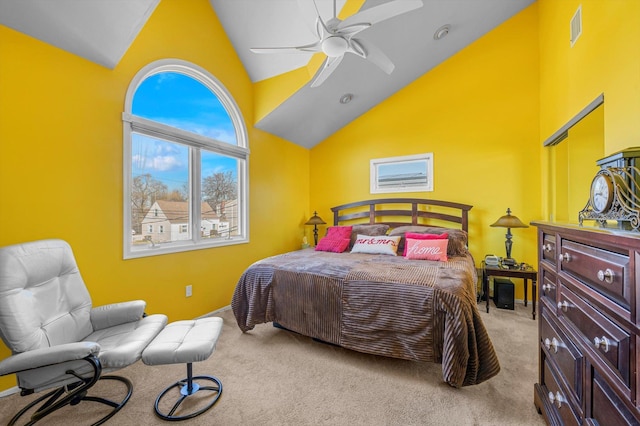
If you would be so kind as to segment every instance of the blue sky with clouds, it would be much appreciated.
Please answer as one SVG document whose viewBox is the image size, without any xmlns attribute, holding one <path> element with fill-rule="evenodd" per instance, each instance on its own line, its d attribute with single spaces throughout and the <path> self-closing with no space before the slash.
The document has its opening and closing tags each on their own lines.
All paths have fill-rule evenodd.
<svg viewBox="0 0 640 426">
<path fill-rule="evenodd" d="M 232 122 L 226 110 L 215 95 L 205 86 L 191 77 L 175 72 L 163 72 L 149 77 L 142 82 L 136 91 L 132 106 L 132 114 L 224 142 L 236 144 L 236 136 Z M 163 141 L 134 133 L 132 148 L 132 172 L 133 176 L 149 173 L 155 178 L 164 182 L 171 189 L 181 189 L 188 181 L 188 148 L 183 145 Z M 237 160 L 208 152 L 202 151 L 202 178 L 217 172 L 231 171 L 237 176 Z"/>
</svg>

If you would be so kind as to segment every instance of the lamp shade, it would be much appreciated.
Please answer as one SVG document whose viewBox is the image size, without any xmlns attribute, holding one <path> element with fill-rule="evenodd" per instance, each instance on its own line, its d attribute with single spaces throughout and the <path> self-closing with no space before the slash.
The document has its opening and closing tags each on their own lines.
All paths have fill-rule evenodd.
<svg viewBox="0 0 640 426">
<path fill-rule="evenodd" d="M 493 227 L 514 228 L 527 228 L 528 226 L 521 221 L 518 217 L 511 215 L 511 211 L 508 207 L 506 215 L 502 216 L 494 223 L 489 226 Z"/>
<path fill-rule="evenodd" d="M 489 226 L 494 227 L 500 227 L 507 228 L 506 239 L 505 241 L 506 257 L 502 262 L 506 265 L 515 265 L 515 260 L 511 258 L 512 240 L 511 228 L 526 228 L 529 226 L 525 224 L 519 219 L 515 216 L 511 215 L 511 211 L 509 207 L 506 212 L 507 214 L 501 217 L 494 223 Z"/>
<path fill-rule="evenodd" d="M 326 223 L 322 218 L 318 216 L 316 211 L 314 211 L 314 215 L 304 224 L 307 225 L 313 225 L 314 227 L 314 240 L 316 246 L 318 243 L 318 230 L 317 225 L 327 224 Z"/>
<path fill-rule="evenodd" d="M 314 215 L 304 224 L 307 225 L 315 225 L 326 224 L 326 223 L 322 218 L 317 215 L 317 212 L 314 211 Z"/>
</svg>

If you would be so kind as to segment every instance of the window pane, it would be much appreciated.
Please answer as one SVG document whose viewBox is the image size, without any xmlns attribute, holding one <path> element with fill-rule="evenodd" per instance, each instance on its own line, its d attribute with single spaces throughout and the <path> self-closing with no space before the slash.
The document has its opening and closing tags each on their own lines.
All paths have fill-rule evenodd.
<svg viewBox="0 0 640 426">
<path fill-rule="evenodd" d="M 238 160 L 209 151 L 203 150 L 201 154 L 201 164 L 202 176 L 201 187 L 203 204 L 202 211 L 202 238 L 229 238 L 240 235 L 239 210 L 238 196 L 239 192 L 238 179 Z"/>
<path fill-rule="evenodd" d="M 132 250 L 167 244 L 175 241 L 191 239 L 189 217 L 190 219 L 188 198 L 189 190 L 189 147 L 139 134 L 132 133 L 131 170 L 131 204 Z"/>
<path fill-rule="evenodd" d="M 134 97 L 132 107 L 132 113 L 138 116 L 187 131 L 205 136 L 219 141 L 237 145 L 236 133 L 230 116 L 216 95 L 210 91 L 207 87 L 191 77 L 175 72 L 163 72 L 148 77 L 139 86 Z"/>
<path fill-rule="evenodd" d="M 129 86 L 123 119 L 125 123 L 125 199 L 124 258 L 133 258 L 248 242 L 248 222 L 245 202 L 248 192 L 248 147 L 246 131 L 241 113 L 228 90 L 204 69 L 180 60 L 159 60 L 140 70 Z M 224 148 L 222 144 L 234 145 L 234 149 Z"/>
</svg>

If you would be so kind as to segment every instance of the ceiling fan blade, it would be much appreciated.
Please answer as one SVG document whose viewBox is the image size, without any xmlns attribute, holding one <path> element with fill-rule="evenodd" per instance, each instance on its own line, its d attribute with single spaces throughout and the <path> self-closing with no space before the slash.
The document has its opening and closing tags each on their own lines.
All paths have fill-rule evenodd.
<svg viewBox="0 0 640 426">
<path fill-rule="evenodd" d="M 250 48 L 250 51 L 261 54 L 264 53 L 271 54 L 275 53 L 280 54 L 288 54 L 311 53 L 316 53 L 322 51 L 320 42 L 314 42 L 314 43 L 306 45 L 294 47 L 274 47 L 254 48 Z"/>
<path fill-rule="evenodd" d="M 322 68 L 316 75 L 310 87 L 317 87 L 323 83 L 335 70 L 338 66 L 342 60 L 344 56 L 331 57 L 327 57 L 324 63 Z"/>
<path fill-rule="evenodd" d="M 384 52 L 372 44 L 366 44 L 365 46 L 361 40 L 351 39 L 350 41 L 350 45 L 353 49 L 352 53 L 362 56 L 355 50 L 359 49 L 364 52 L 364 58 L 373 63 L 383 71 L 388 74 L 392 73 L 395 67 L 393 63 Z"/>
<path fill-rule="evenodd" d="M 308 28 L 315 34 L 321 37 L 316 26 L 316 22 L 319 16 L 320 16 L 318 11 L 314 0 L 297 0 L 298 7 L 300 11 L 302 21 L 304 21 Z"/>
<path fill-rule="evenodd" d="M 371 27 L 371 24 L 367 23 L 357 23 L 359 24 L 355 24 L 340 28 L 337 31 L 340 35 L 345 36 L 352 36 L 358 33 L 359 32 Z"/>
<path fill-rule="evenodd" d="M 368 23 L 372 25 L 378 22 L 380 22 L 419 8 L 423 6 L 423 0 L 395 0 L 359 12 L 343 20 L 337 27 L 338 30 L 359 23 Z"/>
</svg>

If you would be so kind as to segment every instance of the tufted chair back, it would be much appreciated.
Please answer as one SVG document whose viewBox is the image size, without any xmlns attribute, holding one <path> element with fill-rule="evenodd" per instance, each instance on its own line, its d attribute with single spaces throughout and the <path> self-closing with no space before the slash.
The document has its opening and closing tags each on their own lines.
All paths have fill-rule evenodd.
<svg viewBox="0 0 640 426">
<path fill-rule="evenodd" d="M 76 264 L 71 248 L 66 242 L 59 240 L 45 240 L 11 246 L 0 251 L 0 333 L 4 342 L 14 354 L 81 340 L 93 332 L 90 316 L 92 301 Z"/>
<path fill-rule="evenodd" d="M 162 314 L 145 315 L 145 300 L 133 300 L 92 307 L 92 301 L 77 266 L 71 247 L 65 241 L 51 239 L 0 247 L 0 337 L 13 354 L 0 360 L 0 376 L 15 374 L 22 396 L 47 390 L 46 394 L 33 400 L 14 415 L 8 424 L 13 425 L 23 418 L 30 417 L 28 424 L 32 424 L 66 406 L 75 406 L 84 401 L 101 404 L 109 410 L 95 425 L 102 424 L 122 409 L 132 395 L 133 385 L 129 378 L 107 374 L 139 361 L 144 350 L 167 324 L 167 316 Z M 114 399 L 87 394 L 92 387 L 102 379 L 106 383 L 120 383 L 121 397 Z"/>
</svg>

